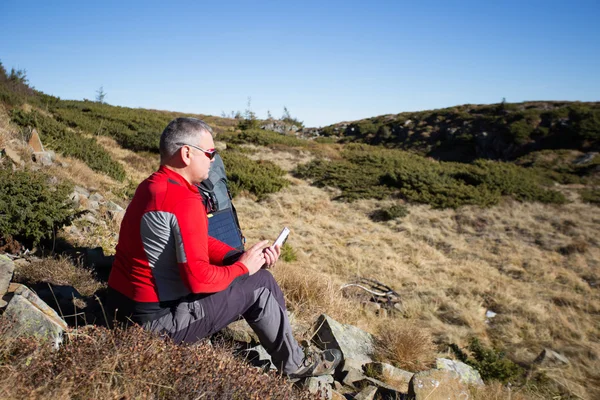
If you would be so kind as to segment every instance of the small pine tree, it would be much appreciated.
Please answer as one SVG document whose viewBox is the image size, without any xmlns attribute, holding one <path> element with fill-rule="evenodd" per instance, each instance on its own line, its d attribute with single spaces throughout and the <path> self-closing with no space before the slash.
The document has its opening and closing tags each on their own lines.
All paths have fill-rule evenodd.
<svg viewBox="0 0 600 400">
<path fill-rule="evenodd" d="M 99 103 L 103 104 L 106 96 L 106 91 L 105 93 L 102 85 L 96 92 L 96 101 Z"/>
</svg>

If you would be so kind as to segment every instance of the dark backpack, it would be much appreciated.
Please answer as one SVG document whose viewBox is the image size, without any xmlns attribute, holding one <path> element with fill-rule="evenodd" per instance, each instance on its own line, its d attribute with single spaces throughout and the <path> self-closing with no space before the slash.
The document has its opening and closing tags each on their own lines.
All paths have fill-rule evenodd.
<svg viewBox="0 0 600 400">
<path fill-rule="evenodd" d="M 227 179 L 223 162 L 219 154 L 217 154 L 210 168 L 209 177 L 198 186 L 208 215 L 208 232 L 209 236 L 213 237 L 241 251 L 244 250 L 245 239 L 242 233 L 235 208 L 231 200 L 232 198 L 227 186 Z"/>
</svg>

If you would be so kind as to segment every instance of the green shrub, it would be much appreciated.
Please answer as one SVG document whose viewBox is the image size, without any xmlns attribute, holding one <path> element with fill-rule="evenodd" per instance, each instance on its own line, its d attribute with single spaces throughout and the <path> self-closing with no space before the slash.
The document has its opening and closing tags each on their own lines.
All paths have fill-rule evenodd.
<svg viewBox="0 0 600 400">
<path fill-rule="evenodd" d="M 280 257 L 283 261 L 288 262 L 292 262 L 297 260 L 297 256 L 295 251 L 292 246 L 287 243 L 284 243 L 281 249 L 281 253 Z"/>
<path fill-rule="evenodd" d="M 584 189 L 580 191 L 581 200 L 584 202 L 593 204 L 600 205 L 600 189 L 595 188 L 593 189 Z"/>
<path fill-rule="evenodd" d="M 460 361 L 467 363 L 480 372 L 481 376 L 484 381 L 497 380 L 505 384 L 509 382 L 514 383 L 522 380 L 524 373 L 524 369 L 507 358 L 504 352 L 485 347 L 477 338 L 472 338 L 467 349 L 471 352 L 472 357 L 470 357 L 455 344 L 451 344 L 450 347 Z"/>
<path fill-rule="evenodd" d="M 502 196 L 511 196 L 520 201 L 538 201 L 548 203 L 563 203 L 567 200 L 560 193 L 542 187 L 548 182 L 534 171 L 506 163 L 481 160 L 472 165 L 449 162 L 438 162 L 400 150 L 391 150 L 365 145 L 350 145 L 342 153 L 343 160 L 334 161 L 316 160 L 296 168 L 295 173 L 297 177 L 313 180 L 314 185 L 336 187 L 342 190 L 341 198 L 351 200 L 362 198 L 385 198 L 391 195 L 397 195 L 409 201 L 428 204 L 436 208 L 454 208 L 469 204 L 473 205 L 488 206 L 499 203 Z"/>
<path fill-rule="evenodd" d="M 393 205 L 393 206 L 376 210 L 372 214 L 371 212 L 370 218 L 375 221 L 389 221 L 395 219 L 402 218 L 406 217 L 409 213 L 408 209 L 401 205 Z"/>
<path fill-rule="evenodd" d="M 237 134 L 224 134 L 219 136 L 219 139 L 228 143 L 239 144 L 253 144 L 263 146 L 267 146 L 282 145 L 290 147 L 305 147 L 309 143 L 305 140 L 299 139 L 293 136 L 282 134 L 276 132 L 258 129 L 250 129 Z"/>
<path fill-rule="evenodd" d="M 571 125 L 571 129 L 573 134 L 587 140 L 600 140 L 600 110 L 596 109 L 592 109 L 588 106 L 577 104 L 569 106 L 569 118 Z"/>
<path fill-rule="evenodd" d="M 12 114 L 12 120 L 16 123 L 24 128 L 31 126 L 37 128 L 43 143 L 48 147 L 53 149 L 65 155 L 80 159 L 88 165 L 93 170 L 104 173 L 119 181 L 123 181 L 125 177 L 125 171 L 121 164 L 114 160 L 112 158 L 101 145 L 98 144 L 94 138 L 86 137 L 81 134 L 70 131 L 61 123 L 52 118 L 35 111 L 28 113 L 22 110 L 14 110 Z"/>
<path fill-rule="evenodd" d="M 259 200 L 270 193 L 274 193 L 289 185 L 289 181 L 284 178 L 285 172 L 274 163 L 267 161 L 255 161 L 238 152 L 226 150 L 220 153 L 226 166 L 227 176 L 229 183 L 229 188 L 233 197 L 237 196 L 241 191 L 246 191 L 256 196 Z"/>
<path fill-rule="evenodd" d="M 35 246 L 43 239 L 51 239 L 58 229 L 70 222 L 73 216 L 73 211 L 66 201 L 72 187 L 66 183 L 62 183 L 55 187 L 48 184 L 48 176 L 40 172 L 20 171 L 13 172 L 11 168 L 0 168 L 0 234 L 4 237 L 10 235 L 20 241 L 27 242 Z"/>
</svg>

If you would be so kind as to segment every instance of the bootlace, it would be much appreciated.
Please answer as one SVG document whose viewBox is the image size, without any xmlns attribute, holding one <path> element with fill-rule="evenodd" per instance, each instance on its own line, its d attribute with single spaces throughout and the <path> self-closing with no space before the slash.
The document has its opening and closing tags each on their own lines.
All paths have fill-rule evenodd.
<svg viewBox="0 0 600 400">
<path fill-rule="evenodd" d="M 302 365 L 305 367 L 308 367 L 312 365 L 316 360 L 318 355 L 315 351 L 308 349 L 310 348 L 305 348 L 304 351 L 304 357 L 302 361 Z"/>
</svg>

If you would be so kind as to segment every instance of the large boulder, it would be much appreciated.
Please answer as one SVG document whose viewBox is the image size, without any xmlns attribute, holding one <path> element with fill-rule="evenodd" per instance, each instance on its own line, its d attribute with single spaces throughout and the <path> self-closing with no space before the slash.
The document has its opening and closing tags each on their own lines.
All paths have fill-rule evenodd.
<svg viewBox="0 0 600 400">
<path fill-rule="evenodd" d="M 363 365 L 373 361 L 371 358 L 375 351 L 374 338 L 371 334 L 351 325 L 343 324 L 336 321 L 323 313 L 318 319 L 316 323 L 316 332 L 313 340 L 317 346 L 323 349 L 329 349 L 333 348 L 341 351 L 345 362 L 359 368 Z"/>
<path fill-rule="evenodd" d="M 485 384 L 484 383 L 479 372 L 475 369 L 468 365 L 462 362 L 443 358 L 436 358 L 436 368 L 442 370 L 454 371 L 460 378 L 462 382 L 468 385 L 477 385 L 481 386 Z"/>
<path fill-rule="evenodd" d="M 470 393 L 466 384 L 462 383 L 458 374 L 452 371 L 436 369 L 432 370 L 415 373 L 409 384 L 408 397 L 415 400 L 462 400 L 470 398 Z"/>
<path fill-rule="evenodd" d="M 54 310 L 41 300 L 38 296 L 25 286 L 20 284 L 12 283 L 9 288 L 6 297 L 12 296 L 2 318 L 8 318 L 14 324 L 10 334 L 14 336 L 33 336 L 42 339 L 50 340 L 56 348 L 62 341 L 62 335 L 67 326 L 65 322 Z"/>
</svg>

